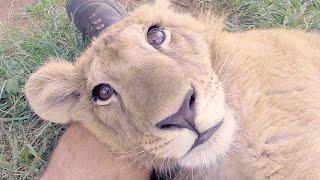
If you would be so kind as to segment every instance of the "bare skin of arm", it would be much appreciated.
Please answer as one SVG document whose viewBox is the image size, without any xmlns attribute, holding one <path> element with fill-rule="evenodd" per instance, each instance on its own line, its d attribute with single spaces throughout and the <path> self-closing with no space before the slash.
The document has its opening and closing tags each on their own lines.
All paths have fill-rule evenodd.
<svg viewBox="0 0 320 180">
<path fill-rule="evenodd" d="M 73 180 L 86 180 L 90 179 L 99 180 L 131 180 L 138 179 L 140 180 L 149 179 L 150 175 L 148 171 L 136 164 L 132 164 L 127 160 L 119 158 L 113 153 L 108 152 L 108 148 L 98 141 L 88 130 L 77 124 L 72 124 L 60 140 L 52 156 L 47 169 L 41 179 L 44 180 L 59 180 L 64 179 Z"/>
</svg>

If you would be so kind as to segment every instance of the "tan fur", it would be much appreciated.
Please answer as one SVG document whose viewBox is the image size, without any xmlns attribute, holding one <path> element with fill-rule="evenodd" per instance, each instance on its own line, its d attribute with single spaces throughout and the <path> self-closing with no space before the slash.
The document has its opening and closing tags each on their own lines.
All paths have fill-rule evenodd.
<svg viewBox="0 0 320 180">
<path fill-rule="evenodd" d="M 254 30 L 242 33 L 230 33 L 222 31 L 222 22 L 209 16 L 196 19 L 188 15 L 173 13 L 162 0 L 154 5 L 144 5 L 131 14 L 121 22 L 111 27 L 97 39 L 91 45 L 74 64 L 62 61 L 49 63 L 31 76 L 26 86 L 26 94 L 31 106 L 40 116 L 49 121 L 60 122 L 77 121 L 85 126 L 113 151 L 131 150 L 132 160 L 140 162 L 147 168 L 154 167 L 169 169 L 177 165 L 182 168 L 177 177 L 183 179 L 193 168 L 191 175 L 198 178 L 237 179 L 315 179 L 320 176 L 320 137 L 319 121 L 320 117 L 320 38 L 318 34 L 294 30 L 275 29 L 271 30 Z M 198 130 L 202 133 L 224 119 L 223 124 L 207 142 L 188 152 L 197 136 L 194 132 L 185 129 L 170 131 L 159 130 L 155 127 L 156 123 L 176 112 L 187 92 L 192 86 L 196 91 L 196 112 L 195 123 Z M 91 100 L 91 88 L 101 83 L 109 83 L 120 96 L 108 106 L 100 106 Z M 167 38 L 159 51 L 147 43 L 145 36 L 148 28 L 155 24 L 160 24 L 167 32 Z"/>
</svg>

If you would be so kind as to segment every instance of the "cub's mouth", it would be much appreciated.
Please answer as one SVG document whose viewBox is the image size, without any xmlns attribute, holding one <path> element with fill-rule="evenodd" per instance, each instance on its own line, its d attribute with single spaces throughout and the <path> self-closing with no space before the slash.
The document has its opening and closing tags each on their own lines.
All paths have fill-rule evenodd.
<svg viewBox="0 0 320 180">
<path fill-rule="evenodd" d="M 190 148 L 189 152 L 195 148 L 196 147 L 202 144 L 211 138 L 212 135 L 220 128 L 223 123 L 223 120 L 221 120 L 221 121 L 217 123 L 217 124 L 206 131 L 202 133 L 199 133 L 197 130 L 198 137 L 195 141 L 191 148 Z"/>
</svg>

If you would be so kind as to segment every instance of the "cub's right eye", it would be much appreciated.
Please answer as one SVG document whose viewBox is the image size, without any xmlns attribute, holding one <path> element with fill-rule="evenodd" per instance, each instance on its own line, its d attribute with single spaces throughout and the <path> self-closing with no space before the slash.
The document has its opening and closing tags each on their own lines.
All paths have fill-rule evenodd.
<svg viewBox="0 0 320 180">
<path fill-rule="evenodd" d="M 147 39 L 149 44 L 156 48 L 159 48 L 164 41 L 165 41 L 166 37 L 165 31 L 161 28 L 157 26 L 153 26 L 149 28 L 147 34 Z"/>
<path fill-rule="evenodd" d="M 92 99 L 99 105 L 105 105 L 109 104 L 114 97 L 115 93 L 114 89 L 108 84 L 100 84 L 96 86 L 95 86 L 93 90 L 92 91 Z"/>
</svg>

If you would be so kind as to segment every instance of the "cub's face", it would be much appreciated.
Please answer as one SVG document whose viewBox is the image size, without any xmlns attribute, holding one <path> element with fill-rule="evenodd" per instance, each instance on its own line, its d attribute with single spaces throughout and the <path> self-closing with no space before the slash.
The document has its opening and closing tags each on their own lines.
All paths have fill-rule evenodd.
<svg viewBox="0 0 320 180">
<path fill-rule="evenodd" d="M 177 165 L 194 168 L 212 165 L 216 160 L 224 155 L 230 146 L 235 129 L 233 117 L 225 102 L 223 88 L 212 67 L 208 41 L 205 36 L 207 30 L 204 25 L 187 15 L 175 14 L 160 4 L 153 6 L 146 5 L 134 12 L 122 21 L 106 30 L 98 39 L 94 40 L 92 44 L 77 61 L 74 65 L 64 62 L 54 62 L 45 66 L 31 77 L 26 87 L 27 96 L 33 109 L 44 119 L 58 122 L 79 121 L 96 135 L 102 141 L 117 151 L 126 151 L 129 156 L 135 157 L 140 161 L 149 165 L 159 166 L 165 161 L 172 165 Z M 51 90 L 47 93 L 54 93 L 50 96 L 44 95 L 48 86 L 54 87 L 55 91 Z M 45 83 L 55 81 L 59 81 L 49 85 Z M 43 76 L 49 76 L 43 82 Z M 42 101 L 34 99 L 48 98 Z M 41 89 L 36 91 L 34 85 Z M 59 113 L 59 117 L 54 115 Z"/>
</svg>

